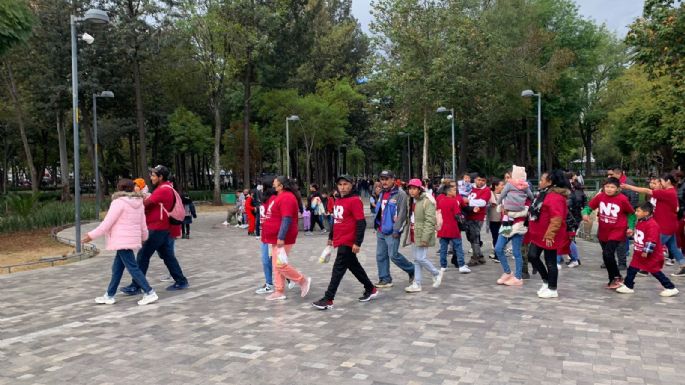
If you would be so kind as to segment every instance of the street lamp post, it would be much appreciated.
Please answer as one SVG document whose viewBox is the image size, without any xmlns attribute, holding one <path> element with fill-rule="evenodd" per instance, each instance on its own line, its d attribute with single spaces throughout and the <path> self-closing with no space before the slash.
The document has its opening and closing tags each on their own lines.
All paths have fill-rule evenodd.
<svg viewBox="0 0 685 385">
<path fill-rule="evenodd" d="M 74 179 L 75 183 L 74 188 L 75 218 L 75 248 L 77 253 L 81 253 L 80 205 L 81 207 L 80 194 L 80 167 L 79 144 L 79 120 L 78 97 L 78 78 L 77 55 L 77 46 L 76 23 L 87 22 L 98 24 L 105 24 L 109 23 L 109 18 L 106 12 L 98 9 L 89 9 L 82 17 L 70 16 L 71 43 L 72 85 L 72 103 L 74 154 Z M 87 44 L 92 44 L 94 38 L 86 33 L 82 37 Z"/>
<path fill-rule="evenodd" d="M 452 177 L 456 182 L 456 160 L 455 137 L 455 117 L 454 108 L 448 109 L 444 107 L 439 107 L 436 111 L 437 113 L 450 112 L 450 115 L 448 115 L 448 119 L 451 120 L 451 136 L 452 158 Z"/>
<path fill-rule="evenodd" d="M 98 94 L 93 94 L 93 108 L 94 152 L 95 185 L 96 191 L 96 204 L 95 208 L 96 218 L 99 222 L 100 206 L 101 201 L 100 192 L 99 167 L 99 146 L 98 137 L 97 114 L 97 97 L 106 98 L 113 98 L 114 96 L 113 91 L 103 91 Z"/>
<path fill-rule="evenodd" d="M 533 97 L 538 97 L 538 105 L 537 128 L 537 170 L 538 184 L 540 183 L 541 173 L 541 93 L 535 93 L 531 90 L 525 90 L 521 92 L 521 96 L 526 98 Z"/>
<path fill-rule="evenodd" d="M 290 167 L 291 167 L 290 163 L 289 130 L 289 121 L 298 121 L 300 120 L 299 116 L 295 115 L 291 115 L 291 116 L 286 118 L 286 144 L 287 166 L 287 177 L 289 180 L 291 176 L 290 171 Z"/>
</svg>

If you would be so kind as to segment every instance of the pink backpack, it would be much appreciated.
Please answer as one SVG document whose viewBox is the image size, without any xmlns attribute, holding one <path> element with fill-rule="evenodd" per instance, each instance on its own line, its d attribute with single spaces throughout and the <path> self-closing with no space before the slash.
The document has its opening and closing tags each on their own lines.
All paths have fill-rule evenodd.
<svg viewBox="0 0 685 385">
<path fill-rule="evenodd" d="M 179 195 L 174 188 L 170 185 L 166 184 L 161 187 L 166 187 L 171 189 L 174 195 L 174 200 L 173 205 L 171 211 L 167 211 L 164 207 L 162 203 L 160 203 L 160 221 L 163 217 L 162 211 L 166 213 L 169 219 L 169 223 L 173 225 L 178 225 L 182 224 L 185 218 L 185 209 L 181 199 Z"/>
</svg>

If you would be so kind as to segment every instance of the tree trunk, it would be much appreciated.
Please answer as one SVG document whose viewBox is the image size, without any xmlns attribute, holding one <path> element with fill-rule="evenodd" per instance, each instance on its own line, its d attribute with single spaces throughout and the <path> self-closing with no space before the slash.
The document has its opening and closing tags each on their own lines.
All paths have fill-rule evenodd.
<svg viewBox="0 0 685 385">
<path fill-rule="evenodd" d="M 31 186 L 33 193 L 37 193 L 40 185 L 40 181 L 37 170 L 35 166 L 29 145 L 24 124 L 23 113 L 19 99 L 18 93 L 11 66 L 9 62 L 6 63 L 8 77 L 7 79 L 7 83 L 11 99 L 14 106 L 16 118 L 18 123 L 23 146 L 32 181 Z"/>
<path fill-rule="evenodd" d="M 250 122 L 251 94 L 252 56 L 252 52 L 251 48 L 247 48 L 247 60 L 244 83 L 244 100 L 243 133 L 243 158 L 244 188 L 251 188 L 250 169 L 250 144 L 249 140 Z"/>
<path fill-rule="evenodd" d="M 136 120 L 138 130 L 139 142 L 139 150 L 138 173 L 144 179 L 149 182 L 149 177 L 146 171 L 147 162 L 146 151 L 146 137 L 143 104 L 141 88 L 141 83 L 140 66 L 138 60 L 137 53 L 134 53 L 133 58 L 134 92 L 135 90 Z"/>
<path fill-rule="evenodd" d="M 422 168 L 422 177 L 424 180 L 428 178 L 428 152 L 429 140 L 428 133 L 429 135 L 428 124 L 428 108 L 424 108 L 423 125 L 423 145 Z"/>
<path fill-rule="evenodd" d="M 213 199 L 213 204 L 219 206 L 222 204 L 221 199 L 220 172 L 221 172 L 220 159 L 221 125 L 221 108 L 218 99 L 220 96 L 217 95 L 212 103 L 214 115 L 215 130 L 214 157 L 214 176 L 213 180 L 214 184 Z"/>
<path fill-rule="evenodd" d="M 92 177 L 93 182 L 96 176 L 96 171 L 94 166 L 95 164 L 94 143 L 93 136 L 93 128 L 91 124 L 91 126 L 83 125 L 84 126 L 87 155 L 91 165 L 93 166 L 92 173 L 93 171 Z"/>
<path fill-rule="evenodd" d="M 585 137 L 584 136 L 583 141 L 586 153 L 585 156 L 585 177 L 590 177 L 592 174 L 592 146 L 593 146 L 591 138 Z"/>
<path fill-rule="evenodd" d="M 469 143 L 468 142 L 468 123 L 464 122 L 462 125 L 460 132 L 459 158 L 458 174 L 462 174 L 466 172 L 468 168 L 467 160 L 468 148 Z M 459 178 L 459 175 L 456 176 Z"/>
<path fill-rule="evenodd" d="M 62 111 L 56 111 L 56 122 L 58 137 L 58 142 L 60 162 L 61 186 L 62 193 L 61 194 L 61 201 L 63 202 L 71 200 L 70 189 L 68 165 L 68 155 L 67 148 L 66 131 L 63 125 L 62 115 Z"/>
</svg>

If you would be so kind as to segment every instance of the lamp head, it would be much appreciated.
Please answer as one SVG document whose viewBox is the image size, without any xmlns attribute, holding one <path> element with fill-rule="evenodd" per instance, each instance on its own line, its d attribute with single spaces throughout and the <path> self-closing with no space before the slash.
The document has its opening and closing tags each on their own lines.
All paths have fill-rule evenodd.
<svg viewBox="0 0 685 385">
<path fill-rule="evenodd" d="M 81 37 L 82 40 L 84 41 L 89 45 L 93 43 L 95 39 L 94 38 L 94 37 L 87 33 L 83 33 L 83 34 Z"/>
<path fill-rule="evenodd" d="M 529 90 L 526 90 L 522 91 L 521 96 L 522 97 L 531 97 L 535 96 L 535 93 L 531 90 L 527 89 Z"/>
<path fill-rule="evenodd" d="M 300 120 L 299 116 L 295 115 L 291 115 L 291 116 L 287 118 L 287 120 L 292 121 L 298 121 Z"/>
<path fill-rule="evenodd" d="M 452 120 L 453 119 L 453 115 L 451 114 L 447 116 L 448 121 L 449 120 Z"/>
<path fill-rule="evenodd" d="M 440 107 L 436 110 L 437 113 L 441 113 L 448 112 L 448 109 L 446 107 L 442 106 Z"/>
<path fill-rule="evenodd" d="M 90 9 L 84 13 L 83 20 L 95 24 L 108 24 L 110 20 L 108 15 L 105 11 L 98 9 Z"/>
<path fill-rule="evenodd" d="M 114 97 L 114 93 L 111 91 L 102 91 L 101 93 L 96 96 L 99 97 L 108 98 L 112 98 Z"/>
</svg>

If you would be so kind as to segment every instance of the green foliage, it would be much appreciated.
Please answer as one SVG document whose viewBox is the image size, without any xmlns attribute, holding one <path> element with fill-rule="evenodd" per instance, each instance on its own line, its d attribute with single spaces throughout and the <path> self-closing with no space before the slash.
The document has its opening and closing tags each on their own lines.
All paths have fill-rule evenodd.
<svg viewBox="0 0 685 385">
<path fill-rule="evenodd" d="M 27 215 L 11 214 L 7 216 L 0 216 L 0 233 L 8 233 L 18 231 L 41 229 L 69 224 L 74 222 L 74 207 L 73 203 L 48 202 L 39 205 L 35 205 Z M 93 218 L 95 214 L 94 202 L 82 202 L 81 209 L 81 214 L 82 218 Z"/>
<path fill-rule="evenodd" d="M 12 214 L 24 218 L 28 217 L 34 209 L 39 199 L 39 194 L 28 194 L 14 193 L 8 195 L 6 201 L 9 211 Z"/>
<path fill-rule="evenodd" d="M 173 137 L 174 150 L 178 153 L 205 153 L 211 146 L 211 128 L 203 124 L 201 118 L 197 115 L 183 107 L 179 107 L 168 117 L 170 132 Z"/>
<path fill-rule="evenodd" d="M 0 0 L 0 57 L 4 54 L 13 46 L 26 40 L 30 34 L 33 21 L 28 5 L 27 1 L 23 0 Z"/>
</svg>

